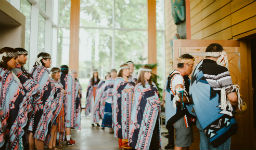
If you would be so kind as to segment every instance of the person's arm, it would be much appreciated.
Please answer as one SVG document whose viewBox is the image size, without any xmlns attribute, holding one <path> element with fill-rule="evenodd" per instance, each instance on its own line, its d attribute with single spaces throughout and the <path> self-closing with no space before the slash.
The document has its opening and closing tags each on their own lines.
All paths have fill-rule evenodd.
<svg viewBox="0 0 256 150">
<path fill-rule="evenodd" d="M 179 84 L 175 86 L 175 89 L 182 88 L 180 89 L 184 89 L 184 86 L 181 84 Z M 185 97 L 183 93 L 183 101 L 184 103 L 188 102 L 187 97 L 186 99 L 186 95 Z M 179 103 L 181 99 L 181 95 L 178 96 L 180 97 L 179 101 Z"/>
</svg>

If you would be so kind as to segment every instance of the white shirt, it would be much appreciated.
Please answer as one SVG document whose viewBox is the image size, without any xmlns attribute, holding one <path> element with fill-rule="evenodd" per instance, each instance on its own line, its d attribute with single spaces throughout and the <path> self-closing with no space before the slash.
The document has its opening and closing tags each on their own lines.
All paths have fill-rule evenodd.
<svg viewBox="0 0 256 150">
<path fill-rule="evenodd" d="M 180 84 L 183 85 L 184 88 L 184 81 L 183 76 L 182 76 L 179 74 L 175 74 L 171 80 L 170 87 L 173 92 L 177 91 L 176 90 L 176 88 L 175 87 Z M 178 73 L 180 72 L 176 71 L 174 73 L 178 72 Z"/>
</svg>

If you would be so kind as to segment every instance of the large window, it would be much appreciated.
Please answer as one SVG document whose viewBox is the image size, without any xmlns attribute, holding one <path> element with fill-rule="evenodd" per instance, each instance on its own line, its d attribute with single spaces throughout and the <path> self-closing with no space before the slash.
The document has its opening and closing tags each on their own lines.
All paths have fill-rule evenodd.
<svg viewBox="0 0 256 150">
<path fill-rule="evenodd" d="M 20 6 L 20 10 L 24 15 L 26 18 L 25 33 L 25 49 L 29 51 L 30 51 L 30 41 L 31 25 L 31 4 L 26 0 L 21 0 Z M 27 65 L 28 63 L 29 65 L 29 60 L 31 59 L 28 59 Z M 29 55 L 27 56 L 29 57 Z"/>
<path fill-rule="evenodd" d="M 108 71 L 112 68 L 117 68 L 121 64 L 129 60 L 133 60 L 137 64 L 136 60 L 141 57 L 147 58 L 147 0 L 81 0 L 81 9 L 80 18 L 81 16 L 80 24 L 81 28 L 80 33 L 80 53 L 84 53 L 85 50 L 87 55 L 80 55 L 80 66 L 86 66 L 82 64 L 86 61 L 88 63 L 87 76 L 89 76 L 88 73 L 93 69 L 98 69 L 103 77 L 107 71 Z M 89 35 L 89 39 L 87 33 L 91 33 Z M 86 42 L 82 39 L 86 39 L 87 38 Z M 89 42 L 92 40 L 93 44 Z M 93 50 L 93 52 L 89 51 Z"/>
<path fill-rule="evenodd" d="M 39 14 L 39 18 L 38 21 L 39 19 L 38 26 L 38 42 L 37 40 L 38 44 L 37 42 L 38 46 L 38 52 L 41 52 L 45 50 L 45 20 L 42 15 Z"/>
<path fill-rule="evenodd" d="M 98 69 L 102 79 L 103 77 L 112 67 L 118 69 L 119 65 L 129 60 L 133 60 L 136 64 L 147 63 L 148 53 L 147 55 L 148 47 L 147 0 L 81 0 L 80 9 L 80 30 L 79 61 L 80 79 L 85 90 L 93 69 Z M 59 64 L 68 63 L 69 45 L 69 39 L 70 9 L 70 0 L 59 0 L 59 17 L 58 40 L 58 54 L 62 53 Z M 157 40 L 158 74 L 160 77 L 160 83 L 163 84 L 164 74 L 164 48 L 164 0 L 157 0 Z"/>
<path fill-rule="evenodd" d="M 39 0 L 39 7 L 41 11 L 46 12 L 46 0 Z"/>
<path fill-rule="evenodd" d="M 58 3 L 58 46 L 57 53 L 58 51 L 57 65 L 59 66 L 63 64 L 69 65 L 69 56 L 70 38 L 70 29 L 69 31 L 70 25 L 70 13 L 71 1 L 69 0 L 59 0 Z"/>
<path fill-rule="evenodd" d="M 157 73 L 159 77 L 158 81 L 162 89 L 164 87 L 165 83 L 165 48 L 165 34 L 164 17 L 164 0 L 156 0 L 156 16 L 157 34 L 157 63 L 158 65 L 157 69 Z"/>
</svg>

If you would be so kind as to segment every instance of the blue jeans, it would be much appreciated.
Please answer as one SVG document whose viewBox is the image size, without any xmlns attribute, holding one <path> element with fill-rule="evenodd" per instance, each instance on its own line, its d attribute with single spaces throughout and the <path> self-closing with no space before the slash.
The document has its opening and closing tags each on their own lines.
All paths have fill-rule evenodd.
<svg viewBox="0 0 256 150">
<path fill-rule="evenodd" d="M 217 147 L 214 147 L 211 145 L 210 144 L 208 140 L 208 139 L 204 133 L 202 128 L 198 120 L 197 119 L 196 125 L 199 130 L 200 134 L 200 150 L 230 150 L 231 142 L 231 137 L 229 138 L 222 144 Z"/>
</svg>

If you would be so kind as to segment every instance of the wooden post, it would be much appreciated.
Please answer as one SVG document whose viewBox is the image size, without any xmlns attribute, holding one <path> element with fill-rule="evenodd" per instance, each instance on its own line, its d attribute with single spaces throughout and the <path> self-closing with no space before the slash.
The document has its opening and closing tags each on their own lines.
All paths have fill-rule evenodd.
<svg viewBox="0 0 256 150">
<path fill-rule="evenodd" d="M 156 43 L 157 45 L 156 36 L 156 4 L 156 0 L 147 0 L 148 4 L 148 63 L 151 64 L 156 64 L 157 62 L 157 48 Z M 153 71 L 153 73 L 157 74 L 157 68 L 154 68 Z"/>
<path fill-rule="evenodd" d="M 80 0 L 71 0 L 71 4 L 70 19 L 70 42 L 69 59 L 69 66 L 72 70 L 79 71 L 79 36 L 80 18 Z"/>
<path fill-rule="evenodd" d="M 191 39 L 191 29 L 190 14 L 190 0 L 186 0 L 185 2 L 186 12 L 186 39 Z"/>
</svg>

